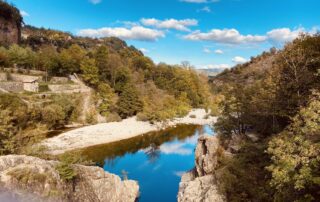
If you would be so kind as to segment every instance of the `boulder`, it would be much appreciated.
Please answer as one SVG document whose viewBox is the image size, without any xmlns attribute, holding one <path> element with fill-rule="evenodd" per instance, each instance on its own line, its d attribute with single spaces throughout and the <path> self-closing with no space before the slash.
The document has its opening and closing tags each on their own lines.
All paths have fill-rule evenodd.
<svg viewBox="0 0 320 202">
<path fill-rule="evenodd" d="M 73 168 L 77 174 L 77 176 L 74 180 L 68 181 L 61 178 L 55 167 L 60 162 L 52 161 L 48 161 L 33 157 L 25 156 L 10 155 L 0 157 L 0 186 L 2 190 L 0 196 L 14 198 L 16 199 L 11 201 L 23 201 L 27 198 L 40 199 L 34 201 L 53 201 L 57 202 L 61 201 L 94 202 L 135 202 L 139 195 L 139 187 L 136 181 L 127 180 L 123 181 L 117 176 L 104 171 L 102 168 L 96 167 L 77 165 L 73 165 Z"/>
</svg>

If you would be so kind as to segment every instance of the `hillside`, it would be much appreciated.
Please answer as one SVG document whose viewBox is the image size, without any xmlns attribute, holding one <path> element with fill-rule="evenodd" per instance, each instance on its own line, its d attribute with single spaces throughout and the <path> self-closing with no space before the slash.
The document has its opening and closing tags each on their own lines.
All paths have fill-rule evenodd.
<svg viewBox="0 0 320 202">
<path fill-rule="evenodd" d="M 250 61 L 244 64 L 240 64 L 230 69 L 227 69 L 213 77 L 212 76 L 210 81 L 216 86 L 219 86 L 219 84 L 226 83 L 237 83 L 245 85 L 250 84 L 251 84 L 257 80 L 261 79 L 265 76 L 267 72 L 271 70 L 274 63 L 277 57 L 277 50 L 273 48 L 274 49 L 270 49 L 270 51 L 262 53 L 262 54 L 255 57 L 252 57 Z"/>
<path fill-rule="evenodd" d="M 215 172 L 224 172 L 220 179 L 223 183 L 221 184 L 228 201 L 316 201 L 319 197 L 319 168 L 320 113 L 319 109 L 320 103 L 319 95 L 320 89 L 320 79 L 319 75 L 320 65 L 320 35 L 304 35 L 285 46 L 282 50 L 268 52 L 254 58 L 249 62 L 222 73 L 212 79 L 212 87 L 216 95 L 223 98 L 219 101 L 221 113 L 215 127 L 226 150 L 233 152 L 233 158 L 228 160 L 221 160 L 221 169 Z"/>
</svg>

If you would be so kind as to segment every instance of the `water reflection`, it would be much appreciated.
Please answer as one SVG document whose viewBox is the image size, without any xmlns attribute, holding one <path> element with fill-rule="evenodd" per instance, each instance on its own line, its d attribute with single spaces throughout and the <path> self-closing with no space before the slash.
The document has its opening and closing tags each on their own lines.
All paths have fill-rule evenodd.
<svg viewBox="0 0 320 202">
<path fill-rule="evenodd" d="M 141 195 L 139 202 L 147 202 L 151 201 L 156 202 L 170 202 L 176 201 L 176 197 L 178 190 L 180 179 L 183 174 L 194 167 L 194 151 L 199 135 L 205 133 L 211 135 L 215 132 L 208 126 L 183 125 L 178 127 L 133 138 L 109 144 L 97 146 L 83 150 L 85 155 L 109 172 L 114 173 L 125 178 L 136 180 L 139 182 Z"/>
<path fill-rule="evenodd" d="M 199 130 L 202 130 L 203 126 L 187 125 L 184 125 L 173 128 L 168 129 L 162 131 L 149 133 L 144 135 L 108 144 L 89 147 L 83 150 L 81 152 L 91 160 L 95 162 L 100 166 L 103 167 L 105 163 L 109 164 L 111 167 L 117 161 L 116 159 L 121 157 L 127 154 L 134 154 L 137 152 L 141 151 L 145 152 L 147 156 L 151 158 L 151 161 L 155 160 L 156 155 L 160 155 L 158 150 L 161 149 L 161 145 L 166 142 L 170 142 L 175 140 L 182 141 L 191 137 Z M 163 151 L 169 151 L 168 149 Z"/>
</svg>

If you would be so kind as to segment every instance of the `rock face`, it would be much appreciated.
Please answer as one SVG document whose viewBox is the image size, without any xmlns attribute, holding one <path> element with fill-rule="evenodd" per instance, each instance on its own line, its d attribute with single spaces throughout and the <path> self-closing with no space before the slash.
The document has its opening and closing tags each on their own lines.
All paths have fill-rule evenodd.
<svg viewBox="0 0 320 202">
<path fill-rule="evenodd" d="M 3 17 L 0 14 L 0 43 L 4 44 L 19 43 L 20 37 L 20 29 L 17 24 L 14 20 L 7 20 Z"/>
<path fill-rule="evenodd" d="M 98 167 L 91 167 L 79 165 L 74 165 L 73 169 L 77 172 L 77 176 L 74 181 L 68 182 L 60 178 L 59 174 L 55 168 L 58 162 L 54 161 L 48 161 L 33 157 L 9 155 L 11 156 L 6 156 L 0 157 L 0 201 L 2 197 L 11 201 L 51 201 L 58 202 L 66 201 L 71 202 L 75 201 L 80 202 L 134 202 L 138 198 L 139 192 L 139 187 L 137 182 L 129 180 L 123 181 L 117 176 L 106 172 L 102 169 Z"/>
<path fill-rule="evenodd" d="M 219 141 L 217 137 L 211 136 L 206 136 L 199 137 L 198 143 L 195 154 L 195 159 L 196 167 L 191 171 L 183 175 L 179 186 L 178 201 L 181 202 L 222 202 L 226 201 L 224 196 L 219 193 L 217 181 L 214 172 L 218 165 L 219 145 Z"/>
</svg>

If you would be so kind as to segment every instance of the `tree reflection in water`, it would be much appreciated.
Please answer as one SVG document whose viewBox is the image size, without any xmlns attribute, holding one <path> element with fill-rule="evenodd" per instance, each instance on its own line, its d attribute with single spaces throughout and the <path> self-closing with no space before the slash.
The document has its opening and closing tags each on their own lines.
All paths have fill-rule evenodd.
<svg viewBox="0 0 320 202">
<path fill-rule="evenodd" d="M 192 125 L 181 125 L 176 127 L 167 129 L 162 131 L 153 132 L 132 138 L 112 143 L 90 147 L 82 150 L 83 156 L 87 156 L 89 160 L 95 162 L 98 166 L 102 167 L 106 164 L 111 166 L 116 165 L 117 159 L 127 154 L 134 154 L 139 151 L 144 151 L 149 161 L 153 163 L 157 161 L 160 157 L 161 153 L 159 149 L 162 144 L 176 140 L 184 140 L 194 135 L 196 131 L 202 130 L 202 126 Z"/>
<path fill-rule="evenodd" d="M 144 150 L 145 153 L 148 158 L 148 161 L 151 163 L 155 163 L 159 158 L 161 153 L 159 147 L 160 146 L 155 145 L 157 144 L 152 143 L 151 144 L 148 148 Z"/>
</svg>

